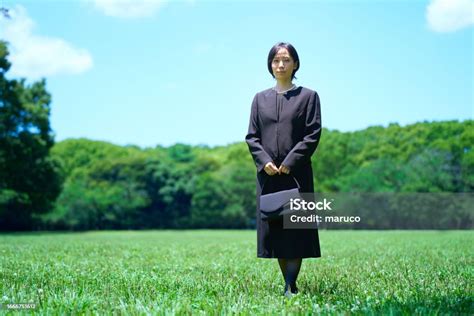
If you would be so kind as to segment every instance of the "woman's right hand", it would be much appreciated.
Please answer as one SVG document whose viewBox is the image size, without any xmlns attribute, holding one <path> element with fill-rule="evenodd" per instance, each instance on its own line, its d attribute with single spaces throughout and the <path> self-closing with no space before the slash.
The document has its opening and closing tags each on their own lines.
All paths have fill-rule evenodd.
<svg viewBox="0 0 474 316">
<path fill-rule="evenodd" d="M 269 162 L 265 165 L 264 169 L 265 171 L 268 175 L 272 176 L 279 173 L 279 170 L 273 162 Z"/>
</svg>

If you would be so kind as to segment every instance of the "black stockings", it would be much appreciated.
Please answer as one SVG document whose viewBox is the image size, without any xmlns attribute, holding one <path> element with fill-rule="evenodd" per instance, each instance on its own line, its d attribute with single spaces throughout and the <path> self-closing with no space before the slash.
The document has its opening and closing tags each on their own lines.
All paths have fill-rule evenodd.
<svg viewBox="0 0 474 316">
<path fill-rule="evenodd" d="M 302 262 L 302 258 L 290 259 L 278 258 L 278 260 L 283 276 L 285 280 L 285 287 L 286 289 L 289 285 L 291 288 L 291 292 L 295 292 L 297 288 L 296 287 L 296 282 L 301 266 Z"/>
</svg>

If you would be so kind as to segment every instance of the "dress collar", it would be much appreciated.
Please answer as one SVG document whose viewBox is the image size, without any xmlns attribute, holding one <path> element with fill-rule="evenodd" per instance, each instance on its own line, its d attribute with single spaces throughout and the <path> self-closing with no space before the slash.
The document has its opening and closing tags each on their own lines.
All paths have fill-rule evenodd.
<svg viewBox="0 0 474 316">
<path fill-rule="evenodd" d="M 284 94 L 290 91 L 294 90 L 298 88 L 298 85 L 297 87 L 294 83 L 293 86 L 290 88 L 286 90 L 282 91 L 277 91 L 276 87 L 275 87 L 270 88 L 278 94 Z"/>
</svg>

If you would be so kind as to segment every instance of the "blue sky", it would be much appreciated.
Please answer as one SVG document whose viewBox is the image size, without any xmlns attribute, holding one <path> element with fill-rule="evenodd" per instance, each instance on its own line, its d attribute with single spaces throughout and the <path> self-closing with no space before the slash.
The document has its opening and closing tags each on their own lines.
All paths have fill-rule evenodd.
<svg viewBox="0 0 474 316">
<path fill-rule="evenodd" d="M 344 131 L 354 131 L 374 125 L 387 125 L 394 122 L 404 125 L 420 121 L 473 119 L 473 55 L 472 0 L 387 1 L 160 1 L 117 1 L 107 0 L 83 1 L 16 1 L 0 0 L 0 5 L 10 9 L 11 19 L 0 18 L 0 36 L 10 42 L 12 68 L 8 77 L 26 77 L 30 82 L 44 76 L 53 98 L 51 106 L 51 125 L 57 141 L 81 137 L 112 142 L 120 145 L 133 144 L 143 147 L 168 146 L 176 143 L 222 145 L 244 140 L 247 131 L 251 100 L 255 93 L 273 86 L 275 82 L 266 69 L 266 57 L 271 46 L 279 41 L 289 41 L 298 51 L 302 63 L 295 83 L 317 91 L 321 99 L 323 127 Z"/>
</svg>

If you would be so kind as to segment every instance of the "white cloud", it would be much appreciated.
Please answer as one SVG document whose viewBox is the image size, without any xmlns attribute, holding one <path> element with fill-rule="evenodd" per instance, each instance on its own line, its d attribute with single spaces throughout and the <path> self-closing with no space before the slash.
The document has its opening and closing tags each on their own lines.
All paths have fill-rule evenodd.
<svg viewBox="0 0 474 316">
<path fill-rule="evenodd" d="M 22 6 L 17 6 L 9 11 L 10 19 L 4 18 L 0 18 L 0 37 L 9 43 L 8 47 L 10 54 L 8 58 L 12 65 L 9 73 L 14 76 L 25 77 L 34 80 L 44 77 L 60 74 L 77 74 L 85 71 L 91 68 L 93 63 L 92 58 L 86 50 L 76 48 L 67 42 L 59 38 L 46 37 L 33 34 L 34 23 Z"/>
<path fill-rule="evenodd" d="M 158 10 L 164 3 L 164 0 L 89 0 L 89 2 L 92 1 L 95 7 L 101 11 L 106 15 L 115 17 L 126 18 L 135 18 L 146 17 L 154 15 Z"/>
<path fill-rule="evenodd" d="M 426 15 L 429 27 L 436 32 L 452 32 L 469 26 L 474 23 L 474 0 L 432 0 L 427 8 Z"/>
</svg>

